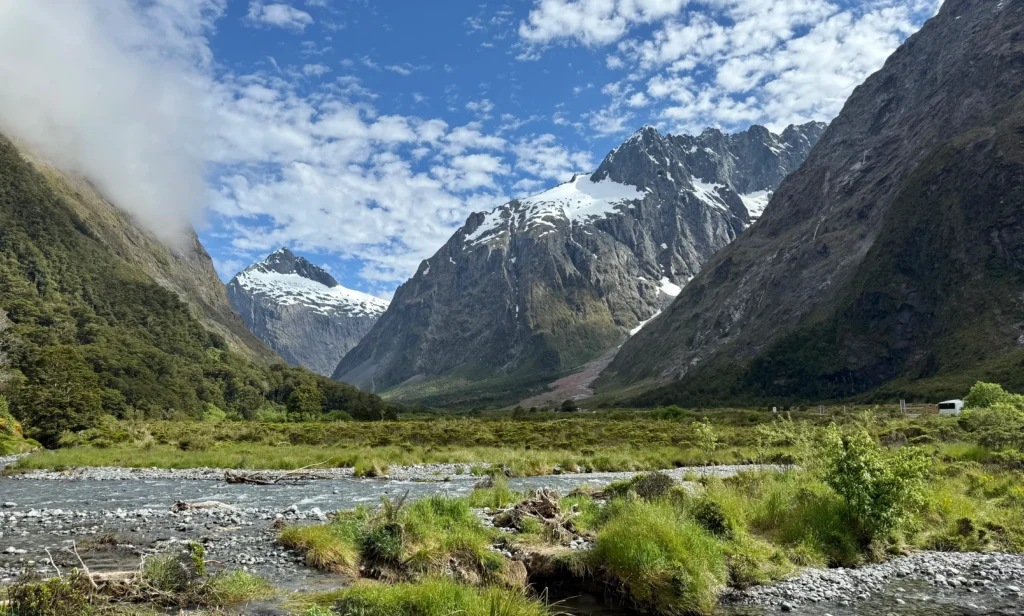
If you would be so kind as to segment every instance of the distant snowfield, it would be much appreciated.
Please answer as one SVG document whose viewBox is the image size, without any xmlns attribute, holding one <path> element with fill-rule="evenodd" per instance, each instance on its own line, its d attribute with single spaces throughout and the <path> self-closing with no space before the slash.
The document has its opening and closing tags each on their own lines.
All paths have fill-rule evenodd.
<svg viewBox="0 0 1024 616">
<path fill-rule="evenodd" d="M 616 212 L 618 208 L 643 199 L 646 193 L 636 187 L 607 180 L 592 182 L 589 175 L 577 174 L 572 180 L 535 196 L 518 200 L 518 207 L 513 211 L 510 204 L 503 205 L 486 214 L 484 222 L 471 234 L 466 237 L 466 249 L 485 243 L 508 228 L 509 223 L 515 218 L 517 225 L 526 231 L 547 227 L 553 230 L 556 226 L 554 220 L 584 221 L 607 216 Z"/>
<path fill-rule="evenodd" d="M 659 282 L 659 290 L 664 294 L 673 298 L 677 297 L 682 292 L 682 287 L 674 283 L 667 277 L 662 277 Z M 659 316 L 663 312 L 660 310 L 648 319 L 639 323 L 636 327 L 630 330 L 630 336 L 634 335 L 649 323 Z M 647 280 L 643 277 L 639 277 L 639 280 Z"/>
<path fill-rule="evenodd" d="M 773 192 L 766 190 L 739 195 L 747 210 L 751 221 L 759 219 L 764 210 L 771 198 Z"/>
<path fill-rule="evenodd" d="M 635 186 L 620 184 L 608 179 L 598 182 L 591 181 L 590 176 L 579 174 L 571 181 L 529 198 L 520 201 L 532 211 L 531 216 L 559 216 L 572 220 L 584 220 L 597 217 L 603 217 L 615 212 L 617 207 L 629 201 L 642 200 L 646 194 Z"/>
<path fill-rule="evenodd" d="M 270 271 L 250 270 L 239 274 L 237 278 L 239 284 L 253 294 L 261 294 L 271 298 L 279 305 L 305 305 L 325 315 L 343 311 L 351 316 L 378 316 L 385 312 L 389 304 L 386 300 L 341 286 L 331 287 L 293 273 L 286 274 Z"/>
</svg>

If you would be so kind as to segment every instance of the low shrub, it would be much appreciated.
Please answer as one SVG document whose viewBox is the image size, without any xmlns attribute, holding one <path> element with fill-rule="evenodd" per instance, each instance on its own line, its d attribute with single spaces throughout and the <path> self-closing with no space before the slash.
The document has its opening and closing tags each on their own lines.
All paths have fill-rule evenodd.
<svg viewBox="0 0 1024 616">
<path fill-rule="evenodd" d="M 10 614 L 10 616 L 81 616 L 96 613 L 90 602 L 90 597 L 87 591 L 89 585 L 87 580 L 77 575 L 64 579 L 54 578 L 44 581 L 29 579 L 21 579 L 7 589 L 8 605 L 6 610 L 0 606 L 0 614 Z"/>
<path fill-rule="evenodd" d="M 902 448 L 893 455 L 886 455 L 866 431 L 860 431 L 844 437 L 834 429 L 829 432 L 825 446 L 825 480 L 845 501 L 852 519 L 856 523 L 865 547 L 876 537 L 898 529 L 923 501 L 924 476 L 930 463 L 921 451 L 913 448 Z"/>
<path fill-rule="evenodd" d="M 675 481 L 669 476 L 663 473 L 657 472 L 652 472 L 635 477 L 631 482 L 631 489 L 641 498 L 647 500 L 653 500 L 666 494 L 671 488 L 675 486 Z"/>
</svg>

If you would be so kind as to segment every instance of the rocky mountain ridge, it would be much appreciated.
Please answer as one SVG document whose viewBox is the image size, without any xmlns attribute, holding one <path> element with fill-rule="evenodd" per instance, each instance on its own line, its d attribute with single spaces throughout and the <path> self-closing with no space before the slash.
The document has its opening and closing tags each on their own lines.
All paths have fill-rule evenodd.
<svg viewBox="0 0 1024 616">
<path fill-rule="evenodd" d="M 422 263 L 414 277 L 397 289 L 392 305 L 362 341 L 344 357 L 334 374 L 334 378 L 379 392 L 402 384 L 403 395 L 442 404 L 463 402 L 459 392 L 474 390 L 474 400 L 503 394 L 575 368 L 619 345 L 630 333 L 657 314 L 701 268 L 704 262 L 743 231 L 781 179 L 798 166 L 825 129 L 821 123 L 809 123 L 774 135 L 760 126 L 733 136 L 710 129 L 698 136 L 663 135 L 645 126 L 607 156 L 594 174 L 576 174 L 570 181 L 538 195 L 512 201 L 489 212 L 474 213 L 436 254 Z"/>
<path fill-rule="evenodd" d="M 331 374 L 341 357 L 359 341 L 387 308 L 388 301 L 343 287 L 326 271 L 285 248 L 281 248 L 233 277 L 227 286 L 228 298 L 250 331 L 274 349 L 290 364 L 304 366 L 315 372 L 327 376 Z"/>
<path fill-rule="evenodd" d="M 1024 7 L 1020 3 L 947 0 L 938 14 L 894 53 L 881 69 L 856 89 L 801 168 L 782 182 L 759 222 L 714 258 L 662 316 L 627 342 L 597 384 L 605 392 L 624 386 L 672 384 L 646 398 L 650 401 L 693 399 L 837 398 L 897 388 L 899 395 L 941 396 L 961 391 L 981 372 L 1009 383 L 1019 380 L 1007 367 L 1020 349 L 1021 244 L 1020 133 L 1019 115 L 1024 79 Z"/>
</svg>

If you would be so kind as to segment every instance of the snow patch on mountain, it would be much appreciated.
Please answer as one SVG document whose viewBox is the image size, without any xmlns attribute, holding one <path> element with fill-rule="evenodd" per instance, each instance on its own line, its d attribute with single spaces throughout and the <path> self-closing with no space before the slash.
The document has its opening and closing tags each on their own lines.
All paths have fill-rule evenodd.
<svg viewBox="0 0 1024 616">
<path fill-rule="evenodd" d="M 514 221 L 518 230 L 529 231 L 544 227 L 557 228 L 555 221 L 563 220 L 584 222 L 617 213 L 619 207 L 629 206 L 630 202 L 644 199 L 645 193 L 637 187 L 606 180 L 594 182 L 589 175 L 577 174 L 570 181 L 537 195 L 503 205 L 486 214 L 484 220 L 476 230 L 465 238 L 467 249 L 483 244 L 508 230 L 509 224 Z M 539 238 L 551 231 L 546 228 Z"/>
<path fill-rule="evenodd" d="M 718 191 L 726 188 L 724 184 L 705 182 L 698 178 L 692 178 L 691 182 L 694 188 L 693 194 L 704 203 L 710 207 L 725 211 L 728 211 L 728 206 L 720 195 Z"/>
<path fill-rule="evenodd" d="M 763 190 L 739 195 L 739 196 L 747 210 L 751 221 L 755 221 L 760 217 L 772 196 L 772 191 L 767 190 Z"/>
<path fill-rule="evenodd" d="M 271 299 L 278 305 L 290 305 L 301 304 L 323 314 L 344 313 L 353 316 L 380 316 L 388 307 L 388 301 L 364 293 L 346 288 L 341 285 L 330 287 L 295 273 L 281 273 L 273 271 L 265 271 L 258 267 L 249 269 L 236 276 L 240 286 L 253 294 L 261 294 Z"/>
</svg>

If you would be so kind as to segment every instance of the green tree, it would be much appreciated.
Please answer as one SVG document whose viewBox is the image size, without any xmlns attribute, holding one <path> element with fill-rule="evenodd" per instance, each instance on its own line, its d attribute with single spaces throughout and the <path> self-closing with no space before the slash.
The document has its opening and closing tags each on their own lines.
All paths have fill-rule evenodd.
<svg viewBox="0 0 1024 616">
<path fill-rule="evenodd" d="M 923 501 L 923 486 L 928 464 L 927 457 L 916 448 L 904 447 L 893 455 L 885 455 L 881 447 L 863 430 L 845 436 L 833 425 L 827 432 L 825 442 L 825 468 L 824 477 L 827 484 L 843 498 L 865 544 L 877 537 L 899 528 Z"/>
<path fill-rule="evenodd" d="M 324 411 L 324 406 L 326 402 L 326 397 L 315 381 L 309 380 L 296 387 L 289 396 L 287 406 L 289 414 L 293 420 L 316 420 Z"/>
<path fill-rule="evenodd" d="M 704 455 L 705 464 L 711 462 L 719 441 L 716 431 L 706 416 L 702 421 L 694 422 L 692 426 L 692 438 L 694 443 L 701 451 Z"/>
<path fill-rule="evenodd" d="M 576 402 L 571 399 L 566 399 L 561 405 L 561 412 L 574 412 L 578 409 Z"/>
<path fill-rule="evenodd" d="M 54 446 L 62 432 L 86 429 L 97 424 L 102 416 L 102 398 L 97 376 L 83 358 L 77 347 L 66 345 L 59 345 L 43 349 L 33 367 L 30 377 L 30 385 L 17 395 L 17 410 L 29 429 L 29 434 L 47 446 Z"/>
</svg>

